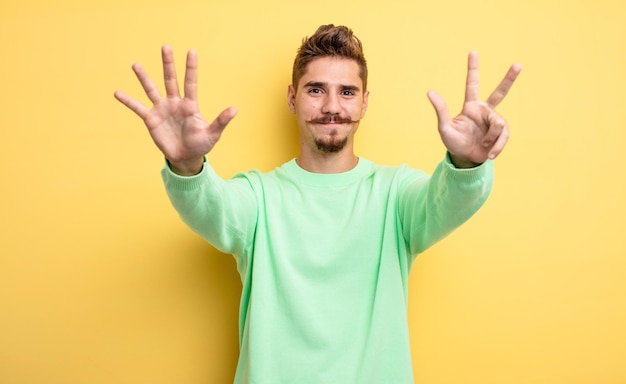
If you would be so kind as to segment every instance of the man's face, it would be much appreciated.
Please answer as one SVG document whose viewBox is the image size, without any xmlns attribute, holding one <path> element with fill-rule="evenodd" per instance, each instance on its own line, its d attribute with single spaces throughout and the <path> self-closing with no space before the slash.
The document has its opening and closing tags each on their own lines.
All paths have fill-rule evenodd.
<svg viewBox="0 0 626 384">
<path fill-rule="evenodd" d="M 300 132 L 300 145 L 309 147 L 316 152 L 331 153 L 340 152 L 344 147 L 352 148 L 354 135 L 358 127 L 360 119 L 364 117 L 367 107 L 368 92 L 364 92 L 362 81 L 359 75 L 359 67 L 355 60 L 332 57 L 323 57 L 311 61 L 307 66 L 306 71 L 299 81 L 297 91 L 290 85 L 288 91 L 288 103 L 290 109 L 296 116 Z"/>
</svg>

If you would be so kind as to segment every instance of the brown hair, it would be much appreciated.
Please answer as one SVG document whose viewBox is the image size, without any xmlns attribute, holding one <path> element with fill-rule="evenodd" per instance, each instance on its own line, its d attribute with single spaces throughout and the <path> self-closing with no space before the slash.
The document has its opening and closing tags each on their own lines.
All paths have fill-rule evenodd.
<svg viewBox="0 0 626 384">
<path fill-rule="evenodd" d="M 320 26 L 317 30 L 314 35 L 304 38 L 302 44 L 298 50 L 293 66 L 292 79 L 292 84 L 296 90 L 300 79 L 306 71 L 307 65 L 312 61 L 318 58 L 325 57 L 335 57 L 355 60 L 360 67 L 360 71 L 359 75 L 363 83 L 363 91 L 366 91 L 368 72 L 361 41 L 353 34 L 352 30 L 344 26 L 335 26 L 331 24 Z"/>
</svg>

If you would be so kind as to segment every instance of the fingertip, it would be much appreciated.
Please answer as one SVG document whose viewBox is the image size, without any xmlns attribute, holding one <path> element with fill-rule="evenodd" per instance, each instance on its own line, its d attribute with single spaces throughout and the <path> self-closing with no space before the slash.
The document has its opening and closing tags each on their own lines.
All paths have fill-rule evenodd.
<svg viewBox="0 0 626 384">
<path fill-rule="evenodd" d="M 220 119 L 226 124 L 232 120 L 236 115 L 239 111 L 234 107 L 227 107 L 220 115 Z"/>
<path fill-rule="evenodd" d="M 197 59 L 198 55 L 197 56 L 197 51 L 193 49 L 191 49 L 187 51 L 187 59 L 188 63 L 190 62 L 197 63 Z"/>
<path fill-rule="evenodd" d="M 123 102 L 128 98 L 125 93 L 121 92 L 123 91 L 116 90 L 113 94 L 114 98 L 121 102 Z"/>
<path fill-rule="evenodd" d="M 433 90 L 431 90 L 427 92 L 427 96 L 431 103 L 437 110 L 441 107 L 445 107 L 445 102 L 440 94 Z"/>
<path fill-rule="evenodd" d="M 427 95 L 428 99 L 432 102 L 441 99 L 441 97 L 437 92 L 433 90 L 429 90 L 427 93 Z"/>
<path fill-rule="evenodd" d="M 198 56 L 196 51 L 192 49 L 191 49 L 187 51 L 186 63 L 188 68 L 197 67 L 198 63 Z"/>
<path fill-rule="evenodd" d="M 499 155 L 502 151 L 503 148 L 499 148 L 496 146 L 489 152 L 488 157 L 490 160 L 495 160 Z"/>
</svg>

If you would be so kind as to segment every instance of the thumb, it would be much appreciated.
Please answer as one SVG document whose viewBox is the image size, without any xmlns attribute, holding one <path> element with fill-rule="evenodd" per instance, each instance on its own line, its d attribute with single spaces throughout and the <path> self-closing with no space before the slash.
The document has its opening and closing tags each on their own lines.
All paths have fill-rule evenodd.
<svg viewBox="0 0 626 384">
<path fill-rule="evenodd" d="M 217 117 L 214 122 L 214 124 L 216 124 L 223 130 L 230 122 L 236 115 L 238 112 L 236 108 L 234 107 L 229 107 L 220 113 Z"/>
<path fill-rule="evenodd" d="M 438 125 L 440 128 L 448 122 L 449 118 L 449 111 L 445 102 L 441 96 L 437 92 L 430 90 L 427 95 L 431 103 L 434 108 L 438 118 Z"/>
<path fill-rule="evenodd" d="M 236 115 L 238 111 L 233 107 L 229 107 L 220 113 L 216 118 L 210 125 L 209 128 L 212 133 L 219 135 Z"/>
</svg>

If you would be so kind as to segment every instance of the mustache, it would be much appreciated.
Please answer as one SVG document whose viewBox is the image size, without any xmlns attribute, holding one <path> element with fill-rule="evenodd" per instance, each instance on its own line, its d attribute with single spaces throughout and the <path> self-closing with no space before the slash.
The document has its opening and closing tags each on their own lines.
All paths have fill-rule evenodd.
<svg viewBox="0 0 626 384">
<path fill-rule="evenodd" d="M 314 118 L 308 121 L 308 123 L 317 124 L 327 124 L 329 123 L 346 124 L 358 122 L 358 120 L 354 121 L 349 117 L 344 117 L 336 115 L 325 115 L 320 117 Z"/>
</svg>

